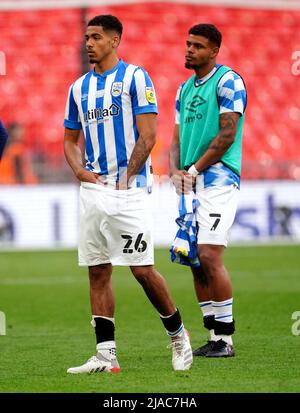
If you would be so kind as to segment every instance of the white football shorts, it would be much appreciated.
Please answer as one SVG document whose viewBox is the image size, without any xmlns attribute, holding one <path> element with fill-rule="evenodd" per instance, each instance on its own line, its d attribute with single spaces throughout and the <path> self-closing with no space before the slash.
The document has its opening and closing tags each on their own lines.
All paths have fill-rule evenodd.
<svg viewBox="0 0 300 413">
<path fill-rule="evenodd" d="M 150 195 L 143 188 L 133 188 L 126 190 L 116 190 L 112 188 L 97 184 L 82 182 L 80 189 L 80 215 L 78 257 L 80 266 L 91 266 L 108 263 L 115 265 L 133 266 L 154 265 L 154 253 L 152 233 L 152 215 L 149 207 Z"/>
<path fill-rule="evenodd" d="M 196 218 L 198 225 L 198 231 L 197 244 L 223 245 L 227 248 L 230 229 L 232 227 L 236 213 L 238 200 L 239 190 L 236 185 L 227 185 L 220 187 L 214 186 L 206 188 L 197 189 L 196 194 L 200 204 L 196 212 Z"/>
</svg>

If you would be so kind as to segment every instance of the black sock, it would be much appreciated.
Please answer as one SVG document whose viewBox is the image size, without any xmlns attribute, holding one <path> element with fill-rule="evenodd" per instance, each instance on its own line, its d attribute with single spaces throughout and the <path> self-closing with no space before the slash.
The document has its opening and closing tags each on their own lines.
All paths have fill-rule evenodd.
<svg viewBox="0 0 300 413">
<path fill-rule="evenodd" d="M 204 316 L 203 319 L 203 323 L 205 328 L 209 330 L 213 330 L 214 329 L 214 325 L 215 321 L 214 315 L 207 315 L 209 316 Z"/>
<path fill-rule="evenodd" d="M 215 319 L 214 326 L 214 331 L 216 335 L 232 335 L 235 331 L 235 324 L 234 319 L 232 322 L 228 323 L 217 321 Z"/>
<path fill-rule="evenodd" d="M 161 319 L 168 333 L 168 335 L 172 336 L 176 336 L 183 328 L 183 326 L 180 313 L 178 309 L 177 309 L 175 313 L 168 317 L 160 316 Z"/>
<path fill-rule="evenodd" d="M 114 331 L 115 333 L 115 327 L 113 322 L 105 318 L 101 317 L 95 317 L 94 320 L 96 324 L 95 331 L 97 344 L 100 343 L 107 341 L 113 341 L 115 340 L 115 336 Z"/>
</svg>

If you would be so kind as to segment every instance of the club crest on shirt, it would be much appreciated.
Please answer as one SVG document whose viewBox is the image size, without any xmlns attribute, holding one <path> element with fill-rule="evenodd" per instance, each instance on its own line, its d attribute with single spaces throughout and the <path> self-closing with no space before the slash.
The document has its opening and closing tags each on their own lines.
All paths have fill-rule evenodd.
<svg viewBox="0 0 300 413">
<path fill-rule="evenodd" d="M 111 92 L 112 96 L 116 97 L 121 95 L 123 88 L 123 82 L 114 82 L 112 83 Z"/>
<path fill-rule="evenodd" d="M 146 98 L 148 102 L 154 104 L 156 103 L 156 99 L 155 92 L 153 87 L 146 87 Z"/>
</svg>

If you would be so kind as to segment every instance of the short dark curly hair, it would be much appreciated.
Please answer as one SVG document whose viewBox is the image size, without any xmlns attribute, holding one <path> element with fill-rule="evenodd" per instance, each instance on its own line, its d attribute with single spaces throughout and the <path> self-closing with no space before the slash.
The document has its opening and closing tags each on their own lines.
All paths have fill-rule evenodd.
<svg viewBox="0 0 300 413">
<path fill-rule="evenodd" d="M 222 46 L 221 45 L 222 39 L 222 35 L 220 31 L 212 24 L 201 23 L 201 24 L 194 25 L 194 26 L 190 28 L 189 33 L 190 34 L 202 36 L 206 38 L 211 42 L 215 44 L 218 47 Z"/>
<path fill-rule="evenodd" d="M 122 36 L 123 28 L 122 24 L 119 19 L 115 16 L 111 15 L 97 15 L 88 22 L 88 26 L 102 26 L 104 31 L 108 31 L 112 30 L 117 32 L 120 36 L 121 37 Z"/>
</svg>

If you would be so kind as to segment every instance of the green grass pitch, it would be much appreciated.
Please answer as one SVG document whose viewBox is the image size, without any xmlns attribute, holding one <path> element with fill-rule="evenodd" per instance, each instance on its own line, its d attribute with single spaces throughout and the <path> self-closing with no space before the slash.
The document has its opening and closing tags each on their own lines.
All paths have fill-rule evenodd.
<svg viewBox="0 0 300 413">
<path fill-rule="evenodd" d="M 0 310 L 5 312 L 7 320 L 7 335 L 0 337 L 0 393 L 74 393 L 151 393 L 254 392 L 299 392 L 300 335 L 292 335 L 292 313 L 300 310 L 300 276 L 299 267 L 300 245 L 288 246 L 229 247 L 225 254 L 226 264 L 230 272 L 234 289 L 234 313 L 237 329 L 234 339 L 236 357 L 228 359 L 215 359 L 195 358 L 191 370 L 186 372 L 173 372 L 171 366 L 171 352 L 166 348 L 169 342 L 156 312 L 127 268 L 116 268 L 113 277 L 116 296 L 116 334 L 118 357 L 122 370 L 120 374 L 68 375 L 65 370 L 71 366 L 81 364 L 95 352 L 95 339 L 93 329 L 90 324 L 90 310 L 88 284 L 86 269 L 77 267 L 77 255 L 75 251 L 0 252 Z M 172 294 L 190 333 L 193 349 L 207 340 L 193 289 L 192 279 L 188 268 L 170 262 L 168 250 L 156 250 L 156 266 L 167 279 Z"/>
</svg>

